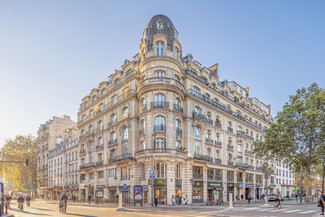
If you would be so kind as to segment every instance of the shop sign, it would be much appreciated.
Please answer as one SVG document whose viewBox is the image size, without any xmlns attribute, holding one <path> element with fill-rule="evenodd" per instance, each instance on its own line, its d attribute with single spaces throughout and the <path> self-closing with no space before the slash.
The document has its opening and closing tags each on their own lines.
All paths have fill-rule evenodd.
<svg viewBox="0 0 325 217">
<path fill-rule="evenodd" d="M 254 184 L 245 184 L 245 187 L 248 188 L 254 188 Z"/>
<path fill-rule="evenodd" d="M 256 188 L 259 188 L 263 186 L 259 184 L 256 184 Z"/>
<path fill-rule="evenodd" d="M 241 183 L 237 183 L 234 185 L 238 188 L 243 188 L 245 186 Z"/>
<path fill-rule="evenodd" d="M 96 185 L 97 190 L 98 189 L 105 188 L 105 185 Z"/>
<path fill-rule="evenodd" d="M 89 188 L 89 189 L 94 187 L 90 185 L 85 187 L 88 188 Z"/>
<path fill-rule="evenodd" d="M 182 180 L 176 179 L 175 184 L 177 186 L 182 186 Z"/>
<path fill-rule="evenodd" d="M 203 181 L 195 181 L 193 184 L 194 187 L 202 187 L 203 189 Z"/>
<path fill-rule="evenodd" d="M 223 188 L 223 184 L 221 183 L 212 182 L 208 182 L 208 187 L 219 188 Z"/>
<path fill-rule="evenodd" d="M 148 185 L 151 185 L 152 184 L 152 180 L 150 178 L 148 181 Z"/>
<path fill-rule="evenodd" d="M 130 189 L 129 188 L 131 187 L 127 186 L 125 189 L 124 186 L 120 186 L 119 189 L 119 191 L 129 191 Z"/>
<path fill-rule="evenodd" d="M 85 189 L 85 185 L 83 184 L 79 184 L 79 189 Z"/>
<path fill-rule="evenodd" d="M 142 190 L 144 191 L 148 191 L 149 190 L 149 186 L 142 186 Z"/>
<path fill-rule="evenodd" d="M 167 180 L 165 179 L 154 179 L 154 185 L 157 186 L 166 186 L 167 184 Z"/>
<path fill-rule="evenodd" d="M 117 190 L 116 187 L 109 187 L 109 190 Z"/>
<path fill-rule="evenodd" d="M 234 184 L 233 183 L 229 183 L 228 182 L 227 187 L 232 188 L 234 187 Z"/>
</svg>

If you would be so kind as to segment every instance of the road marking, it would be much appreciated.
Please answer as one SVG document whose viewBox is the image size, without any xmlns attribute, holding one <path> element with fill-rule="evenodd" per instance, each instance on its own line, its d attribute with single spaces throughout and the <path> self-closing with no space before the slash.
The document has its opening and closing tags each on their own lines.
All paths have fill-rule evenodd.
<svg viewBox="0 0 325 217">
<path fill-rule="evenodd" d="M 260 209 L 257 207 L 251 207 L 247 208 L 244 209 L 248 210 L 251 210 Z"/>
<path fill-rule="evenodd" d="M 316 212 L 315 210 L 312 210 L 308 211 L 301 212 L 298 214 L 306 214 Z"/>
<path fill-rule="evenodd" d="M 259 210 L 255 210 L 258 211 L 262 212 L 265 211 L 269 211 L 269 209 L 257 209 Z"/>
<path fill-rule="evenodd" d="M 286 211 L 283 213 L 290 213 L 302 211 L 301 209 L 296 209 L 298 210 L 292 210 Z"/>
<path fill-rule="evenodd" d="M 279 209 L 270 211 L 268 212 L 278 212 L 287 210 L 289 209 Z"/>
</svg>

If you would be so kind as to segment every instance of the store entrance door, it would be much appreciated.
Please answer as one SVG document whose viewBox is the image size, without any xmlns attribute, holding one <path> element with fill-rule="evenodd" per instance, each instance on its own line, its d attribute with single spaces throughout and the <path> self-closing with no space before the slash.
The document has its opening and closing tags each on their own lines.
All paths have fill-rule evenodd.
<svg viewBox="0 0 325 217">
<path fill-rule="evenodd" d="M 160 204 L 164 204 L 164 200 L 165 202 L 164 198 L 166 197 L 166 202 L 167 200 L 167 190 L 166 188 L 163 188 L 159 189 L 155 189 L 154 193 L 155 199 L 158 195 L 158 203 Z"/>
</svg>

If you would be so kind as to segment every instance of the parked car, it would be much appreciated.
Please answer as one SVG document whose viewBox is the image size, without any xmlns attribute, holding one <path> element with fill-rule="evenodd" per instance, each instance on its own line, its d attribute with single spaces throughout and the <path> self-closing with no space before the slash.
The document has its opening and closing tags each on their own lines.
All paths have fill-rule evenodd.
<svg viewBox="0 0 325 217">
<path fill-rule="evenodd" d="M 269 201 L 275 201 L 276 197 L 276 195 L 274 194 L 270 194 L 269 197 Z M 285 199 L 282 197 L 281 201 L 282 201 Z"/>
</svg>

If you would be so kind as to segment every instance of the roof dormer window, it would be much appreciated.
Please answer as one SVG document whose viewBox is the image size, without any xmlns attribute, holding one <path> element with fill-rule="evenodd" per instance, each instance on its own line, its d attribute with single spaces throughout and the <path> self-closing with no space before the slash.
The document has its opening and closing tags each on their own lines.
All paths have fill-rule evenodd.
<svg viewBox="0 0 325 217">
<path fill-rule="evenodd" d="M 163 27 L 163 22 L 160 20 L 158 20 L 156 24 L 157 25 L 157 29 L 162 29 Z"/>
</svg>

